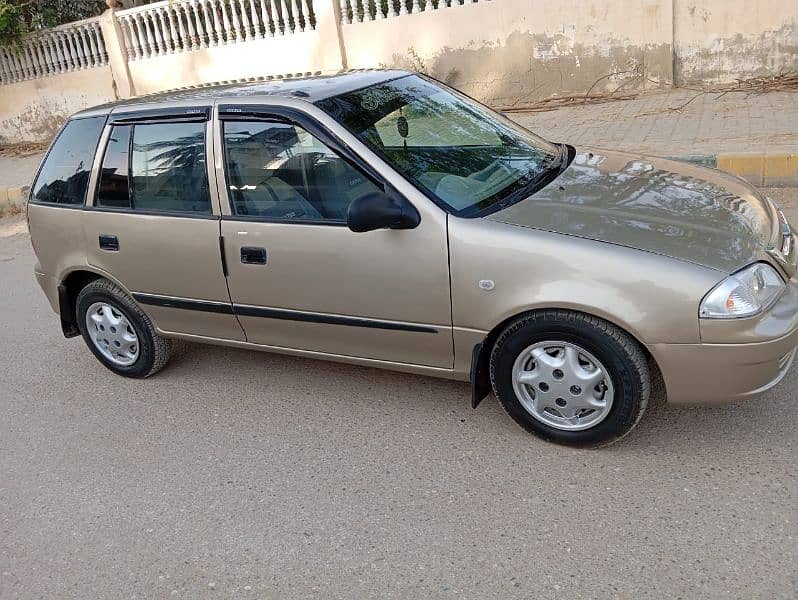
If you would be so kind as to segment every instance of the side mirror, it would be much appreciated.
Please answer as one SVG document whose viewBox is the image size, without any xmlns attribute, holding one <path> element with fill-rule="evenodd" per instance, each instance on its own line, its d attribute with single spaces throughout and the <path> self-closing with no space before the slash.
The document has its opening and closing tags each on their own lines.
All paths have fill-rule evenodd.
<svg viewBox="0 0 798 600">
<path fill-rule="evenodd" d="M 396 193 L 370 192 L 353 200 L 348 208 L 347 225 L 354 232 L 366 232 L 381 229 L 411 229 L 417 227 L 420 222 L 420 215 L 414 206 L 402 196 Z"/>
</svg>

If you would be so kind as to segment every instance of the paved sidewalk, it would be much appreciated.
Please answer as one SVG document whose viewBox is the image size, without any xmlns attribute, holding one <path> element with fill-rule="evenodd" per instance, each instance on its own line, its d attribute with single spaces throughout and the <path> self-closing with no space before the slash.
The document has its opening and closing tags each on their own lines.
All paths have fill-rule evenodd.
<svg viewBox="0 0 798 600">
<path fill-rule="evenodd" d="M 775 92 L 764 94 L 729 93 L 722 95 L 717 93 L 703 94 L 687 90 L 669 90 L 626 101 L 570 106 L 551 111 L 534 113 L 514 112 L 507 115 L 548 139 L 579 145 L 589 145 L 658 155 L 675 156 L 729 153 L 798 153 L 798 92 Z"/>
<path fill-rule="evenodd" d="M 723 95 L 715 93 L 699 95 L 695 92 L 686 90 L 671 90 L 646 95 L 637 99 L 607 103 L 570 106 L 546 112 L 514 112 L 507 115 L 550 140 L 673 157 L 712 156 L 756 153 L 761 154 L 796 155 L 792 160 L 794 168 L 798 163 L 798 93 L 776 92 L 765 94 L 730 93 Z M 0 189 L 29 186 L 42 155 L 36 154 L 22 157 L 0 156 Z M 727 169 L 742 175 L 748 175 L 731 165 Z M 764 182 L 752 179 L 758 186 Z"/>
</svg>

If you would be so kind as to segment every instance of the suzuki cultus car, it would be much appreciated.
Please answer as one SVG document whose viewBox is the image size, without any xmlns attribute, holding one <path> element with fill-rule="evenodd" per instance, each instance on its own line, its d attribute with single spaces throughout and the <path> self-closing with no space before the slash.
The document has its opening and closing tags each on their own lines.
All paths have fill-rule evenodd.
<svg viewBox="0 0 798 600">
<path fill-rule="evenodd" d="M 793 233 L 779 208 L 746 183 L 728 174 L 672 161 L 548 142 L 464 95 L 425 76 L 398 71 L 377 71 L 190 90 L 124 101 L 83 111 L 68 120 L 46 155 L 32 188 L 28 214 L 38 279 L 67 336 L 81 335 L 99 361 L 119 375 L 142 378 L 165 366 L 173 339 L 228 345 L 470 381 L 474 406 L 492 390 L 512 419 L 542 438 L 573 445 L 603 445 L 634 428 L 646 408 L 653 378 L 661 376 L 670 403 L 718 403 L 757 396 L 778 383 L 789 369 L 798 343 L 798 290 Z"/>
</svg>

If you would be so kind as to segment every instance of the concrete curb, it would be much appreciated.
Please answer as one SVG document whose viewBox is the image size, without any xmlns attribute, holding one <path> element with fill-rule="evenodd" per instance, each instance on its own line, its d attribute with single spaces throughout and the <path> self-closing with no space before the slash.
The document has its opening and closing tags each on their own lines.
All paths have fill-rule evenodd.
<svg viewBox="0 0 798 600">
<path fill-rule="evenodd" d="M 10 187 L 6 188 L 0 187 L 0 217 L 17 212 L 23 212 L 27 201 L 29 190 L 29 186 L 23 186 L 21 187 Z"/>
<path fill-rule="evenodd" d="M 783 187 L 798 186 L 798 152 L 794 153 L 782 152 L 784 153 L 721 153 L 713 155 L 678 156 L 673 159 L 714 168 L 742 177 L 758 187 Z"/>
</svg>

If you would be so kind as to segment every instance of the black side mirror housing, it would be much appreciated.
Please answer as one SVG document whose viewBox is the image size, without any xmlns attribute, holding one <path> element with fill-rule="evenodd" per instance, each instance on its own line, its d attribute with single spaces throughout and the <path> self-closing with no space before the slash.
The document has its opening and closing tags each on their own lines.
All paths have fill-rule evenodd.
<svg viewBox="0 0 798 600">
<path fill-rule="evenodd" d="M 354 232 L 366 232 L 381 229 L 411 229 L 417 227 L 420 222 L 420 216 L 416 208 L 406 199 L 396 192 L 390 190 L 386 192 L 374 191 L 359 197 L 352 201 L 348 209 L 347 224 L 350 230 Z"/>
</svg>

